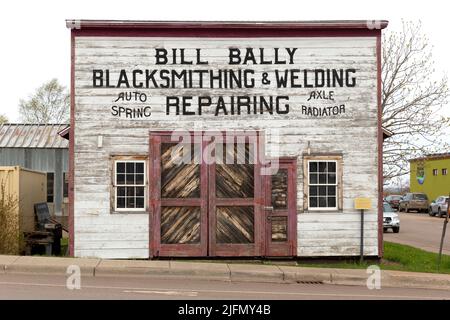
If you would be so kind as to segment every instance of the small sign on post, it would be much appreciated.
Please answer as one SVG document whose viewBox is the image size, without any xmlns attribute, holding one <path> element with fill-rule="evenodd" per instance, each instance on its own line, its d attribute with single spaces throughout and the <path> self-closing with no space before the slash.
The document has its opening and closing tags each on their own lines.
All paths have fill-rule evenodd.
<svg viewBox="0 0 450 320">
<path fill-rule="evenodd" d="M 361 233 L 360 254 L 360 263 L 364 262 L 363 261 L 364 253 L 364 210 L 368 210 L 371 209 L 371 199 L 369 198 L 355 198 L 354 202 L 355 208 L 355 209 L 360 210 L 361 214 Z"/>
<path fill-rule="evenodd" d="M 369 198 L 355 198 L 355 209 L 362 210 L 366 210 L 371 209 L 371 199 Z"/>
</svg>

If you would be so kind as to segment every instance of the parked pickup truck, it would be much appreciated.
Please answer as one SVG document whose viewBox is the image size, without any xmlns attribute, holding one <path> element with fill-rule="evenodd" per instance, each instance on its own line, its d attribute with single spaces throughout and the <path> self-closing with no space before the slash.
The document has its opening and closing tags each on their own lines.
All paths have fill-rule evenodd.
<svg viewBox="0 0 450 320">
<path fill-rule="evenodd" d="M 399 212 L 403 211 L 408 213 L 411 209 L 412 210 L 419 212 L 428 212 L 429 208 L 429 204 L 427 195 L 423 193 L 407 193 L 402 199 L 399 204 Z"/>
</svg>

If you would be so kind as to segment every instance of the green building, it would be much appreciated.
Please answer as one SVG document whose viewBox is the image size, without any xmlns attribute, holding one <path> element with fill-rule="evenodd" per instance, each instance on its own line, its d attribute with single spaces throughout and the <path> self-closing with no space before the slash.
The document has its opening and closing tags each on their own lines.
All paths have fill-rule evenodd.
<svg viewBox="0 0 450 320">
<path fill-rule="evenodd" d="M 439 196 L 450 194 L 450 176 L 449 172 L 450 168 L 450 153 L 439 154 L 429 155 L 425 157 L 410 160 L 410 188 L 411 192 L 421 192 L 426 193 L 430 201 L 434 200 Z"/>
</svg>

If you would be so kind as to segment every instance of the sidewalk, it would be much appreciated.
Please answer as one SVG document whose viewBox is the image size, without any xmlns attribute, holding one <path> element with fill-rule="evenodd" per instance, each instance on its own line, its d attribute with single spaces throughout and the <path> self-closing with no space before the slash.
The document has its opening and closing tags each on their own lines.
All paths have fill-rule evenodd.
<svg viewBox="0 0 450 320">
<path fill-rule="evenodd" d="M 309 268 L 290 266 L 223 263 L 173 261 L 163 260 L 150 261 L 146 260 L 112 260 L 26 256 L 10 256 L 0 255 L 0 274 L 16 273 L 66 275 L 67 267 L 71 265 L 76 265 L 80 267 L 82 276 L 139 276 L 165 278 L 171 278 L 176 277 L 220 281 L 243 282 L 247 281 L 254 282 L 300 283 L 347 285 L 365 286 L 369 275 L 364 269 Z M 424 288 L 450 290 L 450 275 L 393 271 L 382 270 L 381 287 L 416 288 Z"/>
</svg>

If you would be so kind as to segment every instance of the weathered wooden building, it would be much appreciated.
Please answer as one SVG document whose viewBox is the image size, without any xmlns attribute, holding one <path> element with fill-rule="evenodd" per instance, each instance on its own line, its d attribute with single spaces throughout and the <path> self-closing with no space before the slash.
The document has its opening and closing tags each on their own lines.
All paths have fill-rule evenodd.
<svg viewBox="0 0 450 320">
<path fill-rule="evenodd" d="M 18 166 L 32 170 L 43 172 L 47 174 L 47 201 L 52 214 L 59 217 L 68 216 L 68 188 L 69 156 L 68 143 L 67 139 L 62 138 L 58 133 L 69 126 L 66 124 L 4 124 L 0 126 L 0 166 Z"/>
<path fill-rule="evenodd" d="M 254 23 L 108 21 L 68 20 L 72 42 L 72 63 L 70 148 L 71 252 L 73 256 L 112 258 L 149 258 L 161 256 L 296 256 L 301 257 L 358 256 L 360 251 L 360 212 L 353 207 L 355 198 L 363 197 L 371 199 L 371 208 L 365 212 L 364 255 L 382 256 L 382 137 L 380 102 L 381 34 L 387 21 L 262 22 Z"/>
</svg>

